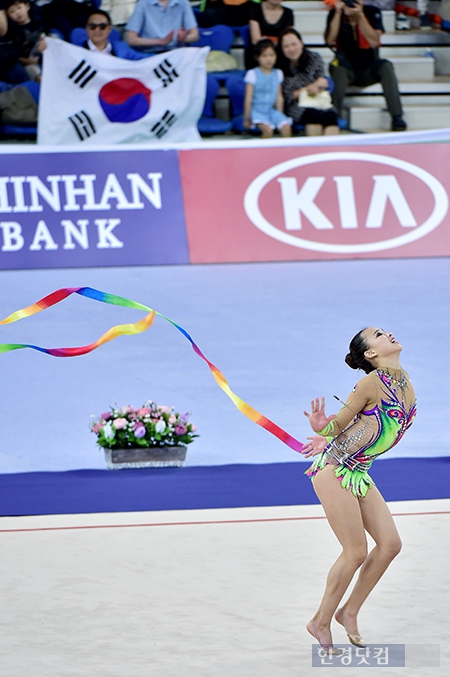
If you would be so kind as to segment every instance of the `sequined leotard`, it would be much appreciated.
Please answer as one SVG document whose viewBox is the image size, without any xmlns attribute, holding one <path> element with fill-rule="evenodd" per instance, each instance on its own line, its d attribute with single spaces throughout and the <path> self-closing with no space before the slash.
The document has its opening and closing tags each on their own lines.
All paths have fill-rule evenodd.
<svg viewBox="0 0 450 677">
<path fill-rule="evenodd" d="M 397 444 L 412 423 L 416 413 L 416 403 L 414 391 L 408 376 L 404 371 L 380 368 L 371 372 L 357 383 L 344 406 L 337 415 L 320 434 L 326 436 L 330 442 L 305 473 L 312 478 L 328 463 L 336 466 L 334 472 L 345 489 L 350 489 L 356 497 L 364 497 L 370 487 L 376 484 L 367 472 L 375 458 L 384 453 Z"/>
</svg>

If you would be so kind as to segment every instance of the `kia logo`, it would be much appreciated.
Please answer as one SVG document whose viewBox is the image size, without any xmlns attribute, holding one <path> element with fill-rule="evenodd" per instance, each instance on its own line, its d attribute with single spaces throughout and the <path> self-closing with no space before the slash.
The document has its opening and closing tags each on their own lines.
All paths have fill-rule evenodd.
<svg viewBox="0 0 450 677">
<path fill-rule="evenodd" d="M 373 252 L 406 245 L 427 235 L 441 224 L 448 211 L 448 196 L 440 182 L 428 172 L 409 162 L 388 156 L 361 152 L 326 152 L 307 156 L 283 162 L 263 172 L 249 185 L 244 198 L 244 206 L 247 216 L 255 226 L 267 235 L 288 245 L 315 251 L 346 254 Z M 306 173 L 300 169 L 307 167 Z M 387 229 L 391 234 L 388 238 Z"/>
</svg>

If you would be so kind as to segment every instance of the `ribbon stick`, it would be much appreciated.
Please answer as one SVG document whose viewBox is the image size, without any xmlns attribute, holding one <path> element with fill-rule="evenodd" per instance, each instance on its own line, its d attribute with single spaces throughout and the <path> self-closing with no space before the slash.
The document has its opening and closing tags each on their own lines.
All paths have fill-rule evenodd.
<svg viewBox="0 0 450 677">
<path fill-rule="evenodd" d="M 86 354 L 121 335 L 134 335 L 146 331 L 152 324 L 156 315 L 160 316 L 171 324 L 187 338 L 196 354 L 207 363 L 216 382 L 243 414 L 275 436 L 295 451 L 302 452 L 303 444 L 273 422 L 245 402 L 232 391 L 223 373 L 212 363 L 208 360 L 187 331 L 171 319 L 149 307 L 134 301 L 89 287 L 76 287 L 59 289 L 26 308 L 14 312 L 4 319 L 0 321 L 0 325 L 9 324 L 34 315 L 55 305 L 73 294 L 77 294 L 94 300 L 114 305 L 146 311 L 147 315 L 138 322 L 114 326 L 106 332 L 96 341 L 86 346 L 61 348 L 45 348 L 30 344 L 0 344 L 0 353 L 26 348 L 30 348 L 57 357 L 73 357 Z"/>
</svg>

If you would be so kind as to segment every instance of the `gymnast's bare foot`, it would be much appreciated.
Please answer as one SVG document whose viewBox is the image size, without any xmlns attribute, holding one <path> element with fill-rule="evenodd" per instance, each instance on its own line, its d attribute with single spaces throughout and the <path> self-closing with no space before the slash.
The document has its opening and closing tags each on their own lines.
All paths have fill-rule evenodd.
<svg viewBox="0 0 450 677">
<path fill-rule="evenodd" d="M 344 627 L 350 642 L 356 646 L 362 647 L 366 646 L 365 642 L 359 634 L 357 624 L 356 615 L 352 614 L 347 611 L 342 607 L 336 611 L 334 618 L 340 624 Z"/>
<path fill-rule="evenodd" d="M 338 655 L 343 652 L 339 649 L 333 648 L 332 638 L 331 633 L 329 626 L 321 626 L 312 619 L 307 624 L 306 628 L 311 635 L 318 641 L 322 648 L 330 654 L 334 654 Z"/>
</svg>

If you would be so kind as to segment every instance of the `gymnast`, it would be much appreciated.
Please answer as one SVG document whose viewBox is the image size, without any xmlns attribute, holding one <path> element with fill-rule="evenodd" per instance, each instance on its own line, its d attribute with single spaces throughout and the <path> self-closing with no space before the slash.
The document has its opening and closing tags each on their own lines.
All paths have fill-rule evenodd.
<svg viewBox="0 0 450 677">
<path fill-rule="evenodd" d="M 325 398 L 317 398 L 311 402 L 311 413 L 304 412 L 316 434 L 302 451 L 305 457 L 318 456 L 306 472 L 312 479 L 314 489 L 323 507 L 329 523 L 342 547 L 342 552 L 329 571 L 324 594 L 318 610 L 305 628 L 330 653 L 339 654 L 341 650 L 333 648 L 331 630 L 332 617 L 344 627 L 351 643 L 359 647 L 367 646 L 359 633 L 357 618 L 361 606 L 401 548 L 401 541 L 387 505 L 368 472 L 375 458 L 396 445 L 412 423 L 416 412 L 415 393 L 408 375 L 402 368 L 399 360 L 402 347 L 389 332 L 372 327 L 360 331 L 352 340 L 345 361 L 353 369 L 360 369 L 367 373 L 355 386 L 337 415 L 325 416 Z M 356 571 L 360 568 L 359 577 L 347 601 L 338 609 L 340 603 Z M 368 555 L 366 531 L 370 534 L 376 544 Z"/>
</svg>

